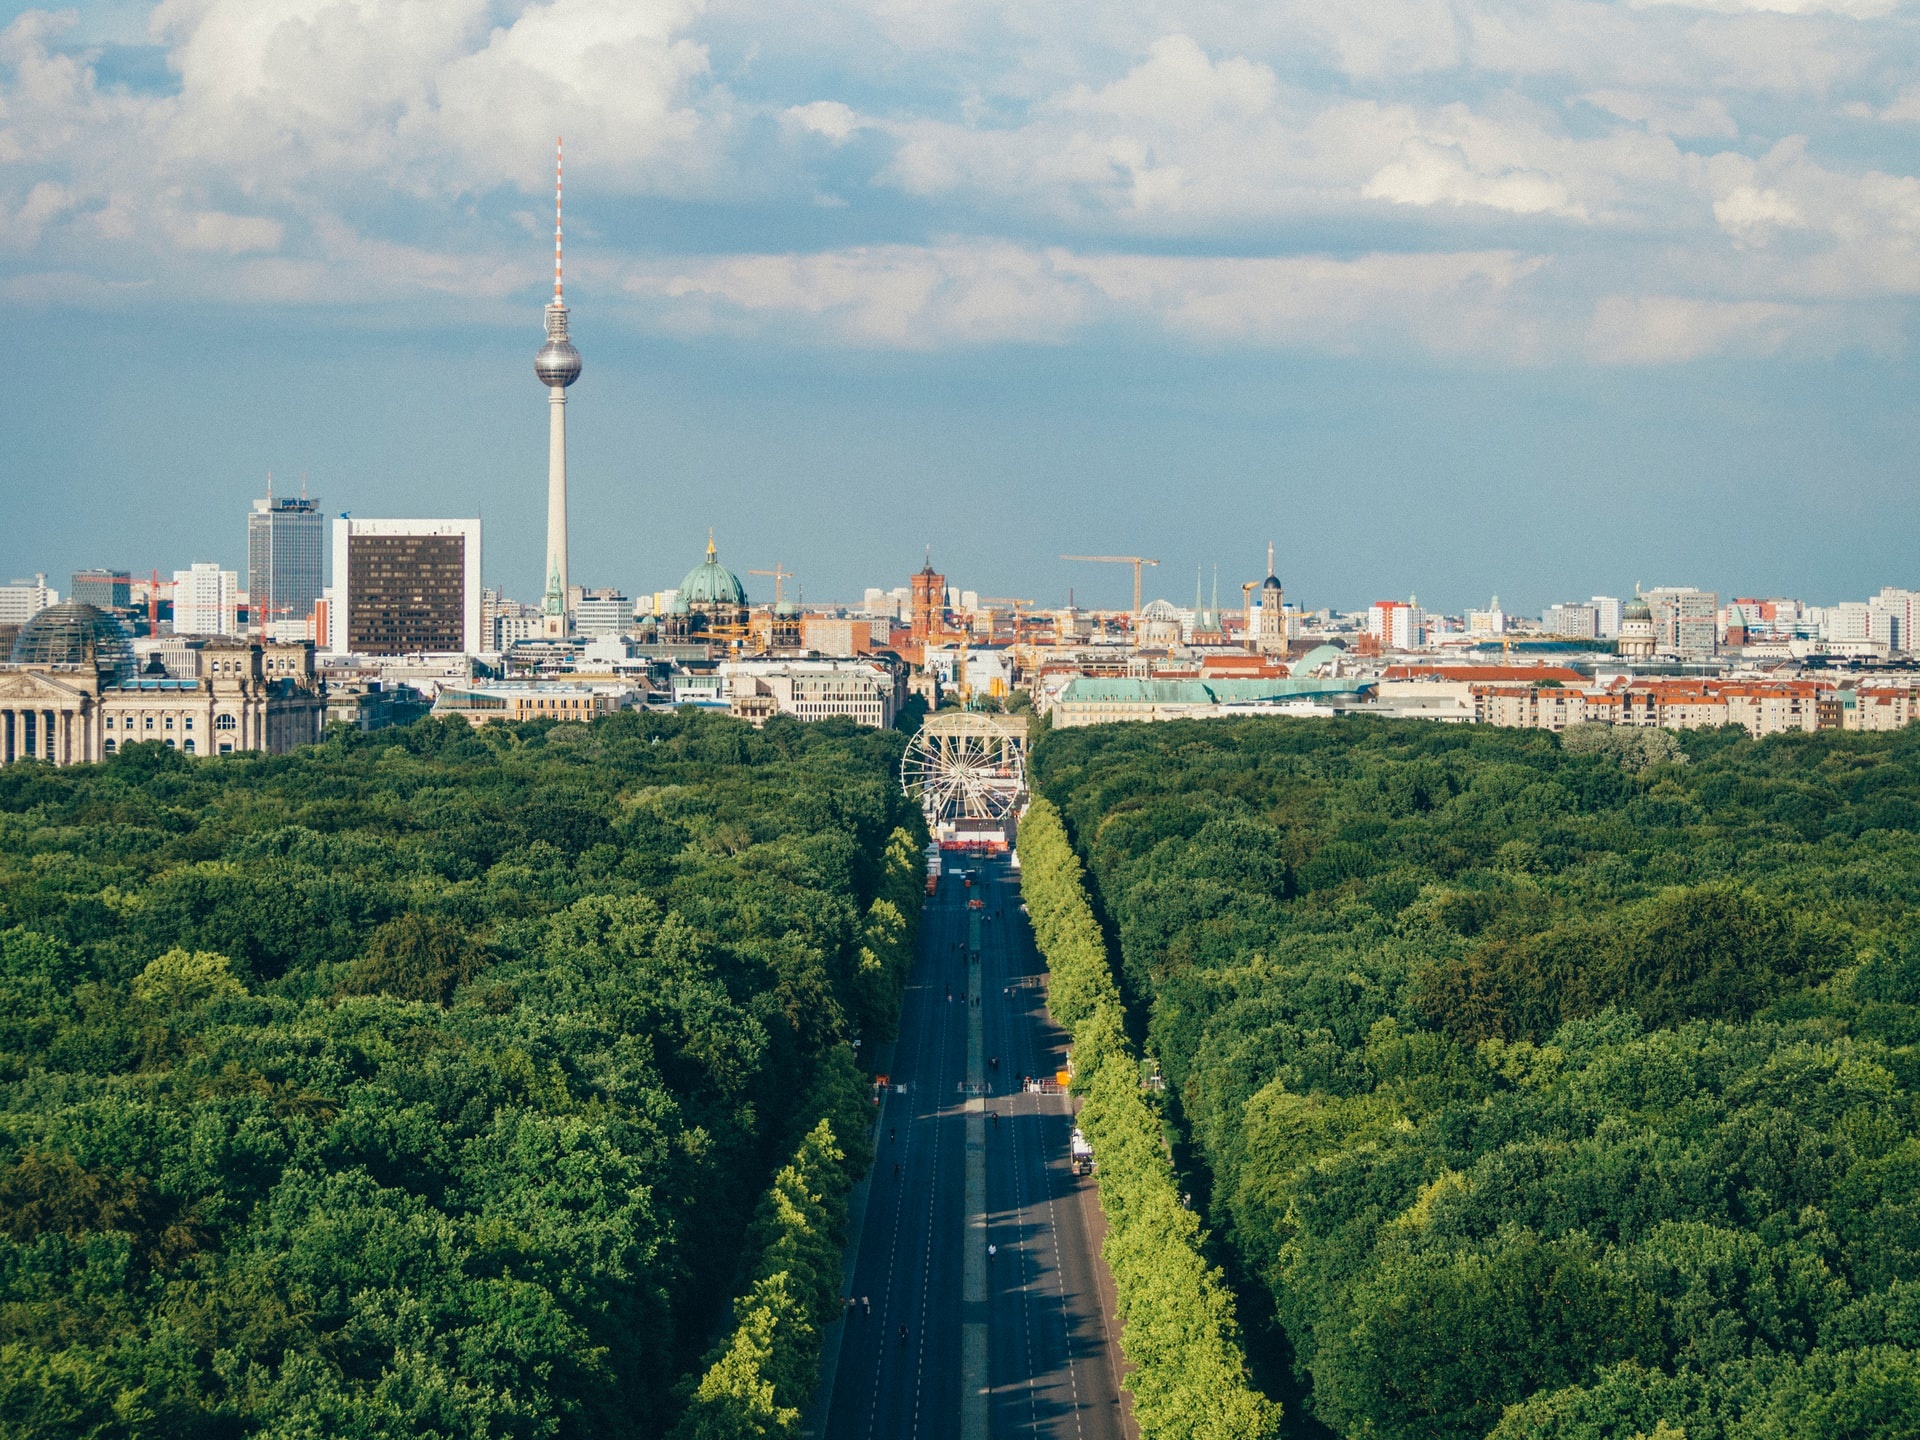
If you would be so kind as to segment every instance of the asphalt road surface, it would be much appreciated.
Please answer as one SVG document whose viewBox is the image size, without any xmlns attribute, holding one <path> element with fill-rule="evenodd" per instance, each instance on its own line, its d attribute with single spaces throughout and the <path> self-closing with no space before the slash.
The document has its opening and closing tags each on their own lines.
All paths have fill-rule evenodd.
<svg viewBox="0 0 1920 1440">
<path fill-rule="evenodd" d="M 1063 1440 L 1125 1440 L 1113 1352 L 1103 1316 L 1093 1181 L 1070 1173 L 1070 1098 L 1019 1091 L 1022 1075 L 1050 1078 L 1064 1063 L 1064 1038 L 1045 1017 L 1044 971 L 1019 908 L 1017 881 L 1005 861 L 965 860 L 974 888 L 948 877 L 923 913 L 919 952 L 910 978 L 891 1080 L 909 1088 L 886 1099 L 826 1433 L 830 1440 L 962 1440 L 960 1336 L 963 1317 L 961 1249 L 965 1241 L 965 1096 L 968 1012 L 967 901 L 982 900 L 980 991 L 987 1064 L 986 1238 L 997 1250 L 987 1268 L 988 1428 L 991 1437 L 1059 1437 Z"/>
</svg>

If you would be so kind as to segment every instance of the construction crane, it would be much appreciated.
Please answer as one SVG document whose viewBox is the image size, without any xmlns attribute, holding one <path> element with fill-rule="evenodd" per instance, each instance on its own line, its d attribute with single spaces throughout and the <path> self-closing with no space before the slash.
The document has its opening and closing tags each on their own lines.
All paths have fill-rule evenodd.
<svg viewBox="0 0 1920 1440">
<path fill-rule="evenodd" d="M 1160 562 L 1155 559 L 1133 556 L 1061 555 L 1062 560 L 1098 563 L 1118 563 L 1131 565 L 1133 569 L 1133 600 L 1132 613 L 1137 620 L 1141 610 L 1142 570 L 1144 566 L 1158 566 Z"/>
<path fill-rule="evenodd" d="M 1035 603 L 1032 599 L 1019 597 L 981 597 L 981 606 L 1001 604 L 1011 607 L 1013 614 L 1013 626 L 1016 643 L 1020 643 L 1023 638 L 1025 625 L 1027 618 L 1022 612 L 1023 607 L 1030 607 Z"/>
<path fill-rule="evenodd" d="M 775 566 L 772 570 L 760 569 L 751 569 L 748 573 L 752 575 L 773 577 L 776 583 L 775 604 L 779 605 L 783 599 L 782 585 L 785 578 L 794 578 L 795 572 L 785 571 L 777 561 Z"/>
</svg>

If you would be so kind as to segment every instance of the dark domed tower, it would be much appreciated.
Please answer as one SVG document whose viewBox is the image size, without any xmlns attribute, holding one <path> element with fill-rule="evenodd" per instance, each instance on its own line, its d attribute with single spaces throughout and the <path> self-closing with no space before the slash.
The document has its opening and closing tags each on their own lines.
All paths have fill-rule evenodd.
<svg viewBox="0 0 1920 1440">
<path fill-rule="evenodd" d="M 1270 541 L 1268 557 L 1268 573 L 1260 588 L 1260 621 L 1258 634 L 1256 638 L 1257 648 L 1262 655 L 1285 655 L 1289 645 L 1288 627 L 1284 607 L 1284 589 L 1275 572 L 1274 547 Z"/>
<path fill-rule="evenodd" d="M 1621 659 L 1652 660 L 1656 649 L 1656 632 L 1651 610 L 1647 602 L 1637 594 L 1623 605 L 1615 651 Z"/>
</svg>

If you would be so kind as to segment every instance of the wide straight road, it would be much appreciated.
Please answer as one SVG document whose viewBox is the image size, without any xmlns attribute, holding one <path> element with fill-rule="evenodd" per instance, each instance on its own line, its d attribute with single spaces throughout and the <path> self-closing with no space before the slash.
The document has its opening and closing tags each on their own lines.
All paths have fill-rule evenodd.
<svg viewBox="0 0 1920 1440">
<path fill-rule="evenodd" d="M 1068 1159 L 1071 1102 L 1065 1095 L 1018 1093 L 1021 1075 L 1050 1076 L 1064 1063 L 1064 1039 L 1045 1017 L 1043 970 L 1020 910 L 1017 882 L 1006 861 L 965 860 L 973 888 L 948 877 L 925 909 L 890 1079 L 909 1088 L 886 1099 L 827 1426 L 829 1440 L 985 1440 L 962 1416 L 984 1417 L 990 1436 L 1125 1440 L 1101 1296 L 1104 1279 L 1092 1243 L 1098 1222 L 1092 1179 L 1072 1176 Z M 983 1216 L 967 1214 L 967 1054 L 970 1011 L 983 1028 L 986 1181 Z M 986 1407 L 962 1405 L 961 1324 L 986 1320 Z M 963 1251 L 989 1242 L 997 1251 L 985 1270 L 985 1304 L 963 1302 Z M 969 969 L 968 901 L 980 899 L 980 966 Z"/>
<path fill-rule="evenodd" d="M 1102 1291 L 1111 1288 L 1093 1238 L 1100 1223 L 1094 1179 L 1072 1174 L 1068 1146 L 1073 1125 L 1071 1096 L 1022 1090 L 1022 1076 L 1049 1079 L 1066 1064 L 1066 1038 L 1046 1015 L 1045 972 L 1020 907 L 1017 879 L 1005 861 L 985 866 L 982 984 L 990 1087 L 987 1173 L 988 1239 L 998 1250 L 989 1267 L 990 1434 L 997 1437 L 1059 1437 L 1063 1440 L 1122 1440 L 1125 1432 Z"/>
<path fill-rule="evenodd" d="M 959 1439 L 961 1289 L 965 1148 L 962 1084 L 967 1077 L 966 911 L 959 884 L 948 882 L 923 910 L 917 957 L 910 974 L 890 1081 L 908 1089 L 885 1097 L 851 1294 L 826 1431 L 831 1440 Z"/>
</svg>

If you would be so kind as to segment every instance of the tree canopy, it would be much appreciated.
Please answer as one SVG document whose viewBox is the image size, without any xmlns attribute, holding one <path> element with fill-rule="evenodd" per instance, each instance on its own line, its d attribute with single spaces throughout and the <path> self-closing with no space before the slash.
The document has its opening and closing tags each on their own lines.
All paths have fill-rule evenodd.
<svg viewBox="0 0 1920 1440">
<path fill-rule="evenodd" d="M 1252 720 L 1098 727 L 1047 734 L 1033 755 L 1037 785 L 1063 812 L 1118 950 L 1128 1021 L 1170 1080 L 1169 1113 L 1193 1160 L 1192 1181 L 1246 1315 L 1271 1317 L 1260 1378 L 1341 1435 L 1376 1440 L 1607 1440 L 1920 1434 L 1920 922 L 1910 908 L 1920 874 L 1920 735 L 1690 733 L 1678 748 L 1414 722 Z"/>
<path fill-rule="evenodd" d="M 842 722 L 745 724 L 691 712 L 483 729 L 431 720 L 292 753 L 200 762 L 139 745 L 96 767 L 0 769 L 0 1435 L 46 1437 L 405 1436 L 409 1439 L 661 1435 L 689 1401 L 735 1292 L 769 1285 L 811 1315 L 847 1177 L 866 1162 L 863 1084 L 847 1042 L 889 1035 L 918 911 L 919 822 L 892 781 L 902 739 Z M 778 1346 L 781 1396 L 811 1361 L 804 1337 Z M 805 1199 L 782 1242 L 773 1195 Z"/>
</svg>

